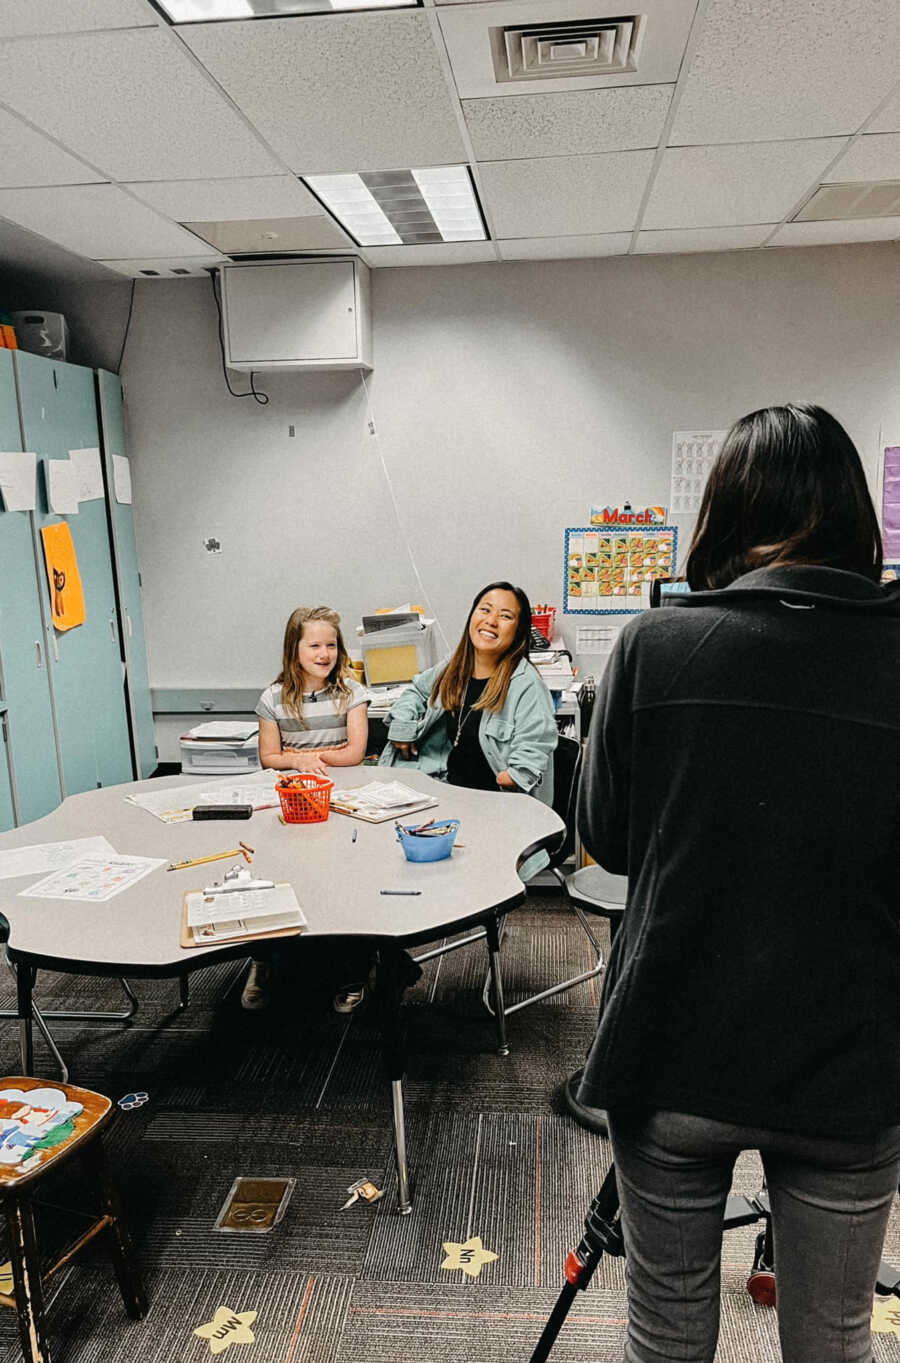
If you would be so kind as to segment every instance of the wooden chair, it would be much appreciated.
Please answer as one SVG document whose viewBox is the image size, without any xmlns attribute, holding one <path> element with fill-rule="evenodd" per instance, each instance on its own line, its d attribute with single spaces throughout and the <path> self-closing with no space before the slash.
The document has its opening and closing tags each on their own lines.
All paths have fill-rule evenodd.
<svg viewBox="0 0 900 1363">
<path fill-rule="evenodd" d="M 0 1134 L 15 1118 L 14 1104 L 21 1110 L 29 1106 L 29 1094 L 50 1091 L 64 1094 L 66 1102 L 80 1104 L 82 1109 L 64 1125 L 49 1129 L 44 1142 L 55 1136 L 57 1144 L 45 1145 L 40 1140 L 21 1164 L 0 1164 L 0 1197 L 7 1224 L 15 1295 L 0 1294 L 0 1304 L 16 1309 L 24 1363 L 51 1363 L 44 1322 L 43 1285 L 72 1260 L 72 1256 L 102 1231 L 108 1231 L 112 1262 L 127 1314 L 133 1319 L 143 1319 L 147 1308 L 129 1236 L 121 1215 L 117 1192 L 109 1174 L 100 1136 L 103 1128 L 109 1121 L 113 1106 L 108 1098 L 80 1087 L 25 1077 L 0 1078 Z M 73 1155 L 80 1155 L 99 1196 L 101 1216 L 42 1273 L 35 1227 L 33 1200 L 41 1180 Z M 32 1109 L 49 1100 L 37 1097 Z M 13 1099 L 4 1095 L 13 1090 Z M 33 1125 L 40 1126 L 39 1115 Z"/>
</svg>

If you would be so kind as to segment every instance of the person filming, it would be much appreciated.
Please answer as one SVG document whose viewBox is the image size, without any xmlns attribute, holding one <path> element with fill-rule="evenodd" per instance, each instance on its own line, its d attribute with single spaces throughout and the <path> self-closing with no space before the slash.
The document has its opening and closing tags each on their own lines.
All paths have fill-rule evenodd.
<svg viewBox="0 0 900 1363">
<path fill-rule="evenodd" d="M 871 1359 L 870 1312 L 885 1230 L 900 1171 L 900 804 L 897 774 L 900 769 L 900 584 L 881 587 L 882 542 L 859 455 L 840 423 L 819 406 L 794 404 L 755 411 L 734 423 L 708 479 L 685 569 L 691 592 L 628 623 L 613 651 L 594 709 L 579 804 L 579 825 L 585 848 L 609 871 L 629 876 L 628 900 L 606 974 L 600 1020 L 577 1097 L 607 1111 L 625 1234 L 629 1313 L 624 1359 L 629 1363 L 712 1363 L 718 1335 L 722 1223 L 736 1156 L 746 1148 L 760 1151 L 772 1209 L 779 1331 L 784 1363 L 866 1363 Z"/>
</svg>

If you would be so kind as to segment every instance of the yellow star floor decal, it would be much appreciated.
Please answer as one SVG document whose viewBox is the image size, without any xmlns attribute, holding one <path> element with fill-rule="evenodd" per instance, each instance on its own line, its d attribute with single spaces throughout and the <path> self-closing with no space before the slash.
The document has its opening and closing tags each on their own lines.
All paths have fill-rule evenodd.
<svg viewBox="0 0 900 1363">
<path fill-rule="evenodd" d="M 873 1305 L 871 1328 L 874 1333 L 894 1334 L 900 1336 L 900 1300 L 894 1295 L 882 1298 L 877 1298 Z"/>
<path fill-rule="evenodd" d="M 463 1243 L 443 1242 L 443 1248 L 448 1255 L 440 1265 L 441 1269 L 454 1270 L 461 1269 L 467 1276 L 478 1277 L 484 1265 L 497 1259 L 497 1254 L 484 1248 L 480 1236 L 475 1236 Z"/>
<path fill-rule="evenodd" d="M 250 1327 L 257 1315 L 256 1310 L 238 1313 L 225 1306 L 219 1306 L 213 1320 L 195 1329 L 194 1334 L 209 1341 L 211 1354 L 216 1355 L 234 1344 L 251 1344 L 255 1342 L 255 1337 Z"/>
</svg>

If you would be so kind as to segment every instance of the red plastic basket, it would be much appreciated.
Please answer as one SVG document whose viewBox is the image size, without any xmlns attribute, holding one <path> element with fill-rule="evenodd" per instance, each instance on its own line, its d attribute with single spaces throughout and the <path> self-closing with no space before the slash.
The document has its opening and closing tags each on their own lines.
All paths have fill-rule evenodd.
<svg viewBox="0 0 900 1363">
<path fill-rule="evenodd" d="M 276 787 L 281 804 L 283 818 L 286 823 L 307 823 L 325 821 L 329 817 L 331 793 L 335 782 L 311 773 L 303 773 L 291 779 L 289 784 L 283 785 L 279 783 Z"/>
<path fill-rule="evenodd" d="M 536 629 L 550 642 L 553 638 L 556 612 L 555 608 L 550 608 L 549 610 L 532 613 L 532 626 Z"/>
</svg>

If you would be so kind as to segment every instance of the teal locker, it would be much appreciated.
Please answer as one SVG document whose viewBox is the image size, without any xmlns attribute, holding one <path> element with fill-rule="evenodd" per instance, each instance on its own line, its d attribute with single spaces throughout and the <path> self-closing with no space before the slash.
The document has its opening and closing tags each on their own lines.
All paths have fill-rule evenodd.
<svg viewBox="0 0 900 1363">
<path fill-rule="evenodd" d="M 157 763 L 141 592 L 132 506 L 116 499 L 114 458 L 126 456 L 122 389 L 119 377 L 107 371 L 97 370 L 97 388 L 104 466 L 112 532 L 113 558 L 119 601 L 126 665 L 126 697 L 129 710 L 133 755 L 137 776 L 142 779 L 152 775 Z"/>
<path fill-rule="evenodd" d="M 78 513 L 61 516 L 49 510 L 45 467 L 51 458 L 66 459 L 71 449 L 99 446 L 93 371 L 18 351 L 15 355 L 24 446 L 37 452 L 39 464 L 37 530 L 64 519 L 70 526 L 84 593 L 86 618 L 81 626 L 61 632 L 53 627 L 41 536 L 36 537 L 50 674 L 65 795 L 133 779 L 125 699 L 124 668 L 119 634 L 105 498 L 81 502 Z"/>
<path fill-rule="evenodd" d="M 36 574 L 31 512 L 0 510 L 0 698 L 6 707 L 5 756 L 0 761 L 0 829 L 37 819 L 55 808 L 62 799 L 38 584 Z M 0 450 L 22 450 L 11 351 L 0 350 Z M 7 807 L 3 789 L 4 782 L 16 794 Z"/>
</svg>

